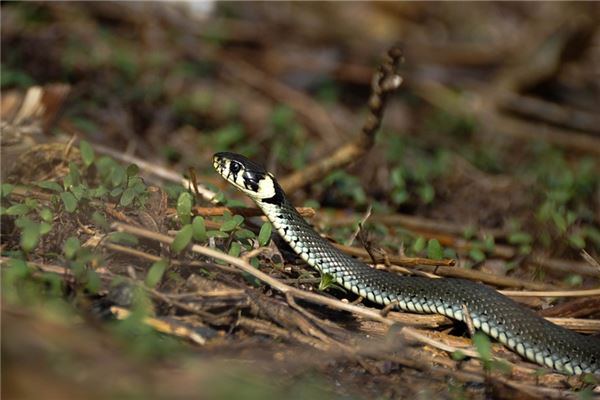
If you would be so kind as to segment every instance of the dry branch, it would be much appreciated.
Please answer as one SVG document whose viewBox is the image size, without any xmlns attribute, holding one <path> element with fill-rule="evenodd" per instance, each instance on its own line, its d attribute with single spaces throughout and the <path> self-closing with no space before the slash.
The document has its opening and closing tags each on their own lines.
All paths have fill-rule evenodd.
<svg viewBox="0 0 600 400">
<path fill-rule="evenodd" d="M 283 188 L 288 194 L 309 183 L 318 181 L 334 169 L 341 168 L 359 159 L 371 149 L 375 140 L 375 134 L 380 126 L 388 95 L 397 89 L 402 82 L 402 77 L 395 72 L 402 59 L 402 50 L 398 47 L 393 47 L 388 52 L 387 57 L 374 77 L 372 85 L 372 92 L 368 102 L 369 114 L 362 128 L 361 133 L 354 141 L 340 148 L 330 156 L 315 163 L 300 171 L 294 173 L 283 178 L 280 183 Z"/>
<path fill-rule="evenodd" d="M 245 217 L 250 217 L 263 216 L 264 214 L 259 208 L 235 207 L 203 207 L 197 206 L 193 209 L 196 215 L 204 216 L 208 217 L 215 216 L 222 216 L 225 211 Z M 306 218 L 314 217 L 316 213 L 314 208 L 308 207 L 296 207 L 296 209 L 300 215 Z"/>
</svg>

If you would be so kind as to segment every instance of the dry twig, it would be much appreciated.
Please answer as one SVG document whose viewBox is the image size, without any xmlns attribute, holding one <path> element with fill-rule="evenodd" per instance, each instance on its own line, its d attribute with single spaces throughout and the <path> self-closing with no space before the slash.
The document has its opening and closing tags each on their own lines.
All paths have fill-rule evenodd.
<svg viewBox="0 0 600 400">
<path fill-rule="evenodd" d="M 369 109 L 369 114 L 360 134 L 354 141 L 340 148 L 330 156 L 319 161 L 302 170 L 285 177 L 279 182 L 287 193 L 291 193 L 308 183 L 318 181 L 332 170 L 343 167 L 359 159 L 370 150 L 375 140 L 375 134 L 380 126 L 388 95 L 397 89 L 402 82 L 402 77 L 395 72 L 402 58 L 402 50 L 398 47 L 394 47 L 389 50 L 387 58 L 381 66 L 373 79 L 371 96 L 368 103 Z"/>
</svg>

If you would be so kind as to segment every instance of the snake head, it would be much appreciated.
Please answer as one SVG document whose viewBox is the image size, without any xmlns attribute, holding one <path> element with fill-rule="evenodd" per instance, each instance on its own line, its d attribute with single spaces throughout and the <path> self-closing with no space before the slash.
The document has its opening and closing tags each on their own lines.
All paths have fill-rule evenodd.
<svg viewBox="0 0 600 400">
<path fill-rule="evenodd" d="M 282 190 L 274 177 L 261 166 L 238 154 L 227 152 L 220 152 L 213 155 L 213 165 L 217 172 L 226 180 L 238 189 L 245 193 L 257 202 L 264 202 L 277 204 L 281 204 L 284 198 Z"/>
</svg>

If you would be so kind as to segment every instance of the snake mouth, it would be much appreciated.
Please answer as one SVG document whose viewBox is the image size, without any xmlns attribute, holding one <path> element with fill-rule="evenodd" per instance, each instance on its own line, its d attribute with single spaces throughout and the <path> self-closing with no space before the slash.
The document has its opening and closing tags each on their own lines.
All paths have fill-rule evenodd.
<svg viewBox="0 0 600 400">
<path fill-rule="evenodd" d="M 212 159 L 213 166 L 218 173 L 222 175 L 224 167 L 223 159 L 218 153 L 213 156 L 213 161 Z"/>
</svg>

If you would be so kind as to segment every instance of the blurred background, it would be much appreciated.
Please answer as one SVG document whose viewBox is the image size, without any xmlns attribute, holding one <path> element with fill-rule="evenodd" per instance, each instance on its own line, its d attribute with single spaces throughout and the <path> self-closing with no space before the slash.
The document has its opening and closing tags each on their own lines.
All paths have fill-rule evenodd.
<svg viewBox="0 0 600 400">
<path fill-rule="evenodd" d="M 30 3 L 2 3 L 1 58 L 3 177 L 10 172 L 15 180 L 24 173 L 18 153 L 36 143 L 82 139 L 182 173 L 194 168 L 198 181 L 246 204 L 244 199 L 226 188 L 212 170 L 211 154 L 224 150 L 241 153 L 266 165 L 279 178 L 316 162 L 358 136 L 365 119 L 372 77 L 389 47 L 399 42 L 404 50 L 401 88 L 390 97 L 375 145 L 363 159 L 293 193 L 294 204 L 323 208 L 323 214 L 314 221 L 320 230 L 343 242 L 353 233 L 352 222 L 372 206 L 372 240 L 401 254 L 427 256 L 426 239 L 437 237 L 445 257 L 458 258 L 460 266 L 567 287 L 588 287 L 598 281 L 598 268 L 591 262 L 600 258 L 600 5 L 596 3 L 559 3 L 349 2 L 339 3 L 173 2 L 64 2 Z M 80 326 L 70 351 L 81 352 L 74 365 L 64 351 L 54 353 L 41 338 L 24 335 L 36 318 L 3 315 L 3 359 L 8 351 L 13 362 L 3 369 L 3 393 L 12 382 L 20 382 L 13 398 L 32 396 L 43 386 L 54 397 L 87 393 L 83 384 L 101 388 L 104 362 L 125 376 L 115 393 L 150 393 L 192 395 L 216 373 L 202 357 L 202 366 L 179 377 L 182 382 L 156 383 L 152 390 L 145 386 L 149 381 L 175 378 L 167 362 L 158 373 L 120 359 L 118 348 L 102 353 L 96 348 L 103 340 Z M 257 396 L 369 396 L 403 397 L 400 393 L 364 376 L 354 382 L 342 365 L 315 372 L 307 359 L 301 361 L 303 367 L 281 372 L 279 389 L 266 388 L 268 379 L 227 371 L 219 396 L 251 386 Z M 45 116 L 35 129 L 18 129 L 17 104 L 31 86 L 42 86 Z M 68 369 L 35 374 L 26 365 L 42 353 L 49 365 L 64 362 Z M 429 219 L 447 227 L 435 236 L 421 224 Z M 70 329 L 55 327 L 46 332 L 54 342 Z M 421 230 L 407 229 L 407 217 L 417 218 Z M 204 356 L 215 362 L 228 356 L 207 351 Z M 381 221 L 394 214 L 400 218 L 397 225 Z M 270 354 L 248 355 L 248 359 L 271 359 Z M 85 373 L 72 365 L 94 366 Z M 432 393 L 420 386 L 410 393 Z M 342 390 L 335 381 L 351 382 Z M 302 384 L 290 384 L 300 375 Z M 103 388 L 100 397 L 112 389 Z"/>
</svg>

